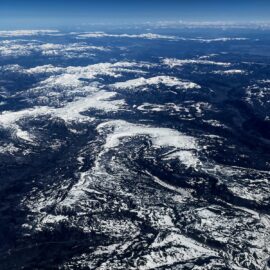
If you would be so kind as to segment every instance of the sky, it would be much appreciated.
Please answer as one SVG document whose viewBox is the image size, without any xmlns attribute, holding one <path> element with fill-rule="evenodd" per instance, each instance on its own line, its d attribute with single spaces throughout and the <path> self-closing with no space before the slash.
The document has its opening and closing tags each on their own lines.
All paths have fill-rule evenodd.
<svg viewBox="0 0 270 270">
<path fill-rule="evenodd" d="M 38 27 L 67 25 L 94 24 L 110 23 L 114 24 L 121 23 L 134 23 L 175 20 L 190 21 L 213 21 L 236 22 L 270 21 L 270 0 L 0 0 L 0 28 L 20 28 L 34 26 Z"/>
</svg>

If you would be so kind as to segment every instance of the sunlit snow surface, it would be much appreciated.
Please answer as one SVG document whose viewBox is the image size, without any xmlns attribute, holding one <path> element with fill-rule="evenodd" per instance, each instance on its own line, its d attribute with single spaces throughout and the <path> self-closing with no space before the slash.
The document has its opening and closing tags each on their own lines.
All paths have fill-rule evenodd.
<svg viewBox="0 0 270 270">
<path fill-rule="evenodd" d="M 54 30 L 0 31 L 0 205 L 0 269 L 192 269 L 197 270 L 214 269 L 255 270 L 268 269 L 270 253 L 270 42 L 268 31 L 229 30 L 225 31 L 195 29 L 189 30 L 132 31 L 111 32 L 99 31 L 65 32 Z"/>
</svg>

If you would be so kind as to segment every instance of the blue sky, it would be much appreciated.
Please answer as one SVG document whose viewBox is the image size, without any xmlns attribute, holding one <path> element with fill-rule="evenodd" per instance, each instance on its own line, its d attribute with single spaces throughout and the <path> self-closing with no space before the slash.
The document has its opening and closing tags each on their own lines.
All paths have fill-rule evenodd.
<svg viewBox="0 0 270 270">
<path fill-rule="evenodd" d="M 197 21 L 238 21 L 242 22 L 261 21 L 270 21 L 270 0 L 43 0 L 0 0 L 0 27 L 10 27 L 34 25 L 38 26 L 77 25 L 84 23 L 111 23 L 130 22 L 134 23 L 147 21 L 170 20 Z"/>
</svg>

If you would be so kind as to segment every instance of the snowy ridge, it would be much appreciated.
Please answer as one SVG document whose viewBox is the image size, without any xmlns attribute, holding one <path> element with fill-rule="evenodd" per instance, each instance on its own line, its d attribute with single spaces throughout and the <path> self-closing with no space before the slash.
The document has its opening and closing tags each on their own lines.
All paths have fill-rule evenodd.
<svg viewBox="0 0 270 270">
<path fill-rule="evenodd" d="M 174 36 L 172 36 L 163 35 L 150 33 L 141 34 L 135 35 L 137 34 L 109 34 L 102 32 L 90 32 L 92 33 L 87 33 L 78 35 L 79 38 L 101 38 L 105 37 L 122 38 L 133 38 L 150 39 L 150 40 L 157 39 L 163 39 L 174 40 L 178 38 Z"/>
<path fill-rule="evenodd" d="M 162 62 L 163 64 L 169 66 L 170 68 L 179 67 L 186 65 L 214 65 L 219 66 L 228 67 L 232 64 L 223 62 L 217 62 L 208 60 L 194 59 L 182 59 L 170 58 L 166 58 L 162 60 Z"/>
<path fill-rule="evenodd" d="M 134 34 L 94 32 L 25 34 L 25 39 L 17 32 L 0 40 L 0 57 L 4 58 L 0 71 L 0 130 L 1 188 L 0 215 L 6 223 L 0 229 L 3 235 L 0 265 L 9 268 L 43 269 L 48 265 L 61 269 L 143 270 L 164 269 L 180 270 L 266 269 L 269 257 L 270 235 L 269 197 L 270 171 L 268 144 L 269 132 L 269 95 L 270 84 L 267 58 L 253 52 L 260 46 L 266 46 L 266 39 L 255 43 L 254 34 L 249 35 L 250 40 L 240 37 L 221 37 L 214 32 L 195 36 L 193 32 L 191 38 L 147 33 Z"/>
<path fill-rule="evenodd" d="M 0 55 L 4 57 L 13 57 L 26 56 L 37 53 L 43 56 L 52 57 L 62 57 L 67 59 L 78 58 L 86 58 L 90 57 L 94 55 L 94 53 L 101 52 L 107 52 L 111 50 L 102 46 L 96 46 L 88 45 L 84 43 L 74 43 L 66 44 L 52 43 L 48 43 L 38 42 L 34 40 L 27 41 L 27 40 L 23 41 L 19 40 L 5 40 L 0 42 Z"/>
<path fill-rule="evenodd" d="M 190 38 L 174 36 L 150 33 L 138 34 L 111 34 L 103 32 L 91 32 L 89 33 L 85 33 L 77 35 L 79 39 L 80 38 L 102 38 L 106 37 L 121 38 L 137 38 L 154 40 L 155 39 L 164 39 L 178 41 L 191 41 L 203 43 L 221 42 L 236 41 L 244 41 L 248 40 L 248 38 L 240 37 L 227 37 L 215 38 L 211 39 L 211 38 L 207 39 L 201 38 Z M 73 33 L 71 34 L 75 34 L 77 33 Z"/>
<path fill-rule="evenodd" d="M 99 125 L 97 129 L 101 134 L 108 129 L 112 129 L 113 133 L 108 135 L 106 142 L 103 149 L 108 149 L 117 147 L 120 143 L 120 139 L 126 137 L 132 137 L 140 135 L 146 135 L 151 137 L 153 144 L 159 147 L 169 146 L 182 149 L 196 149 L 197 147 L 195 140 L 192 137 L 186 136 L 177 131 L 169 129 L 163 128 L 157 128 L 153 127 L 134 124 L 125 121 L 117 120 L 116 121 L 106 122 Z"/>
<path fill-rule="evenodd" d="M 217 71 L 212 72 L 215 74 L 224 75 L 231 75 L 240 74 L 245 75 L 247 74 L 246 71 L 238 69 L 230 69 L 232 70 Z"/>
<path fill-rule="evenodd" d="M 221 42 L 237 41 L 244 41 L 248 40 L 248 38 L 240 37 L 224 37 L 220 38 L 206 39 L 199 38 L 197 39 L 193 39 L 203 43 Z"/>
<path fill-rule="evenodd" d="M 157 85 L 162 84 L 169 87 L 174 87 L 186 89 L 192 89 L 197 88 L 197 89 L 201 88 L 200 86 L 194 83 L 190 82 L 183 81 L 177 78 L 168 76 L 155 76 L 157 77 L 147 78 L 143 78 L 143 77 L 131 80 L 124 82 L 119 82 L 112 85 L 112 87 L 119 89 L 130 89 L 140 87 L 144 87 L 148 85 Z"/>
<path fill-rule="evenodd" d="M 60 108 L 51 108 L 46 106 L 23 110 L 16 112 L 5 111 L 0 114 L 0 125 L 7 129 L 11 129 L 15 131 L 16 136 L 24 140 L 28 141 L 32 141 L 32 137 L 27 131 L 23 131 L 17 123 L 22 120 L 37 117 L 43 115 L 49 115 L 52 117 L 57 117 L 62 119 L 66 121 L 66 122 L 91 120 L 92 119 L 81 114 L 89 109 L 93 109 L 100 110 L 107 112 L 116 111 L 120 109 L 126 103 L 122 100 L 116 100 L 110 101 L 110 99 L 116 96 L 116 93 L 103 91 L 98 91 L 98 92 L 88 96 L 84 98 L 81 98 L 70 103 L 67 103 L 64 107 Z"/>
<path fill-rule="evenodd" d="M 61 118 L 67 121 L 72 121 L 77 120 L 81 121 L 88 118 L 79 113 L 86 111 L 91 108 L 106 112 L 118 110 L 125 105 L 125 100 L 109 100 L 116 96 L 116 93 L 102 90 L 102 86 L 98 85 L 93 81 L 92 84 L 81 79 L 94 80 L 98 77 L 103 76 L 110 76 L 116 78 L 121 77 L 123 73 L 137 73 L 141 71 L 133 68 L 148 66 L 150 64 L 131 62 L 117 62 L 115 63 L 102 63 L 81 67 L 57 67 L 50 65 L 39 66 L 28 69 L 23 68 L 18 65 L 8 66 L 4 69 L 14 72 L 20 72 L 31 75 L 40 74 L 49 74 L 48 78 L 38 83 L 36 87 L 29 89 L 21 94 L 30 101 L 36 100 L 36 104 L 40 103 L 41 105 L 45 104 L 47 106 L 36 106 L 33 108 L 15 112 L 8 111 L 4 112 L 0 115 L 0 125 L 6 128 L 12 128 L 15 132 L 16 136 L 24 140 L 32 140 L 27 132 L 22 130 L 16 122 L 20 120 L 47 114 L 52 116 Z M 68 103 L 65 101 L 56 108 L 47 105 L 51 104 L 47 101 L 54 100 L 58 101 L 60 97 L 74 94 L 73 101 Z M 84 97 L 76 98 L 76 92 L 83 93 Z M 62 90 L 60 92 L 56 91 L 56 87 Z"/>
<path fill-rule="evenodd" d="M 57 34 L 60 32 L 57 30 L 15 30 L 11 31 L 0 31 L 0 37 L 10 37 L 27 36 L 33 36 L 44 35 Z"/>
</svg>

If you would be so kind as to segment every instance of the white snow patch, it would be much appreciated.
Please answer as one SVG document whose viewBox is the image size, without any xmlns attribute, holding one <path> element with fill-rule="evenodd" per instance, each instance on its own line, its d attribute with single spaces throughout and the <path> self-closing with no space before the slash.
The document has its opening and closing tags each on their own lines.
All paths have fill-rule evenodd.
<svg viewBox="0 0 270 270">
<path fill-rule="evenodd" d="M 212 72 L 215 74 L 226 75 L 243 74 L 246 74 L 246 71 L 237 69 L 232 69 L 230 70 L 220 71 L 216 71 Z"/>
<path fill-rule="evenodd" d="M 158 251 L 153 250 L 148 254 L 143 256 L 146 262 L 147 263 L 137 268 L 143 270 L 160 268 L 161 267 L 168 267 L 179 261 L 184 262 L 188 262 L 194 259 L 199 258 L 211 256 L 218 256 L 218 253 L 206 247 L 192 239 L 180 234 L 177 230 L 176 232 L 170 232 L 164 239 L 157 237 L 155 242 L 152 245 L 153 248 L 158 248 Z M 159 248 L 162 247 L 162 250 Z"/>
<path fill-rule="evenodd" d="M 193 40 L 196 40 L 203 43 L 221 42 L 236 41 L 244 41 L 248 40 L 248 38 L 240 37 L 223 37 L 219 38 L 208 39 L 198 38 Z"/>
<path fill-rule="evenodd" d="M 53 114 L 67 121 L 71 121 L 78 120 L 80 121 L 89 118 L 89 117 L 81 115 L 81 112 L 87 111 L 89 109 L 94 109 L 101 110 L 106 112 L 110 112 L 119 110 L 122 106 L 126 105 L 124 100 L 109 100 L 116 96 L 116 93 L 112 92 L 109 92 L 101 90 L 101 91 L 87 97 L 83 98 L 77 100 L 67 104 L 65 107 L 52 110 Z"/>
<path fill-rule="evenodd" d="M 140 34 L 110 34 L 102 32 L 90 32 L 92 33 L 87 33 L 78 35 L 79 38 L 101 38 L 106 37 L 125 38 L 134 38 L 149 39 L 153 40 L 154 39 L 160 39 L 175 40 L 178 38 L 174 36 L 163 35 L 150 33 Z"/>
<path fill-rule="evenodd" d="M 37 117 L 41 115 L 50 115 L 53 117 L 58 117 L 68 122 L 75 121 L 81 121 L 90 120 L 90 118 L 81 114 L 82 112 L 86 111 L 91 108 L 107 112 L 120 110 L 119 109 L 126 103 L 122 100 L 109 100 L 117 95 L 113 92 L 100 91 L 84 98 L 81 98 L 72 102 L 68 103 L 64 107 L 58 108 L 53 108 L 45 106 L 41 107 L 35 107 L 31 109 L 27 109 L 15 112 L 11 111 L 5 111 L 0 114 L 0 125 L 7 129 L 11 129 L 15 131 L 15 135 L 20 138 L 27 141 L 32 141 L 33 139 L 31 135 L 27 131 L 23 131 L 18 124 L 18 122 L 24 119 L 33 118 Z"/>
<path fill-rule="evenodd" d="M 182 59 L 170 58 L 166 58 L 162 60 L 162 62 L 163 64 L 169 66 L 170 68 L 179 67 L 186 65 L 211 65 L 228 67 L 232 64 L 224 62 L 219 62 L 207 60 L 195 59 Z"/>
<path fill-rule="evenodd" d="M 15 30 L 11 31 L 0 31 L 0 37 L 10 37 L 27 36 L 46 35 L 51 34 L 59 33 L 59 31 L 58 30 Z"/>
<path fill-rule="evenodd" d="M 187 195 L 183 189 L 184 188 L 180 188 L 169 184 L 163 181 L 159 178 L 155 176 L 154 176 L 150 173 L 147 171 L 145 171 L 146 174 L 150 176 L 153 180 L 154 182 L 163 187 L 164 187 L 164 188 L 177 193 L 181 195 L 182 195 L 181 198 L 182 201 L 183 197 L 187 197 Z M 177 200 L 177 198 L 180 199 L 178 198 L 180 197 L 176 197 L 173 199 Z"/>
<path fill-rule="evenodd" d="M 157 85 L 162 84 L 166 86 L 179 88 L 188 89 L 200 88 L 200 86 L 192 82 L 183 81 L 175 77 L 167 76 L 158 76 L 154 77 L 148 78 L 143 78 L 143 77 L 123 82 L 119 82 L 112 85 L 112 87 L 119 89 L 130 89 L 139 87 L 143 87 L 149 85 Z"/>
<path fill-rule="evenodd" d="M 158 128 L 149 126 L 139 125 L 133 124 L 125 121 L 119 120 L 114 120 L 116 121 L 111 121 L 100 124 L 97 129 L 101 134 L 105 132 L 109 129 L 114 131 L 107 136 L 106 142 L 104 146 L 105 149 L 109 149 L 117 147 L 120 143 L 122 138 L 127 137 L 133 137 L 141 135 L 145 135 L 150 137 L 154 145 L 158 147 L 173 147 L 186 150 L 191 149 L 197 149 L 198 147 L 196 142 L 194 138 L 189 136 L 184 135 L 178 131 L 167 128 Z"/>
<path fill-rule="evenodd" d="M 13 154 L 19 151 L 20 149 L 14 146 L 14 144 L 10 143 L 6 144 L 4 144 L 0 146 L 0 153 L 3 154 Z"/>
<path fill-rule="evenodd" d="M 192 167 L 196 169 L 200 162 L 195 153 L 199 148 L 195 139 L 192 137 L 184 135 L 178 131 L 167 128 L 160 128 L 142 125 L 138 125 L 130 123 L 120 120 L 111 121 L 100 124 L 97 129 L 100 134 L 107 133 L 107 131 L 112 132 L 107 135 L 105 143 L 103 147 L 105 152 L 120 145 L 122 139 L 128 137 L 145 136 L 149 137 L 152 142 L 153 146 L 158 148 L 163 147 L 173 147 L 176 151 L 171 154 L 171 153 L 166 154 L 164 159 L 173 159 L 177 158 L 179 162 L 187 167 Z"/>
<path fill-rule="evenodd" d="M 87 58 L 93 56 L 93 52 L 99 51 L 104 52 L 108 51 L 111 49 L 101 46 L 94 46 L 88 45 L 84 43 L 71 43 L 66 44 L 48 43 L 43 43 L 33 40 L 29 41 L 25 40 L 5 40 L 0 42 L 0 55 L 6 57 L 30 56 L 31 54 L 36 53 L 50 57 L 56 57 L 60 56 L 68 59 L 71 58 Z"/>
</svg>

